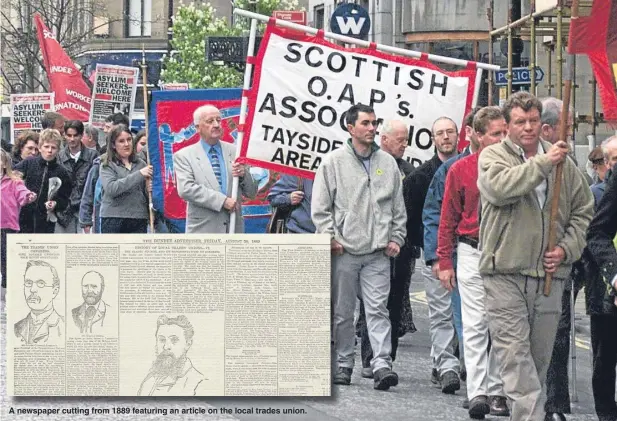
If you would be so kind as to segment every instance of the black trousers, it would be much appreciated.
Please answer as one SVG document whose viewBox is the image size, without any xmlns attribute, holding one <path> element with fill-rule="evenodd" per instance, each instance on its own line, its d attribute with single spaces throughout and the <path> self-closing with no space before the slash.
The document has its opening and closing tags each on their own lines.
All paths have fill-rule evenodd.
<svg viewBox="0 0 617 421">
<path fill-rule="evenodd" d="M 412 259 L 409 247 L 402 247 L 399 256 L 395 259 L 391 259 L 391 283 L 388 304 L 389 316 L 391 324 L 391 357 L 393 361 L 395 360 L 399 341 L 399 331 L 402 319 L 403 311 L 403 301 L 406 294 L 409 294 L 406 287 L 409 283 L 415 264 L 415 259 Z M 373 353 L 368 334 L 363 303 L 361 302 L 359 319 L 363 321 L 360 328 L 361 344 L 361 357 L 364 368 L 371 367 L 370 362 L 373 357 Z"/>
<path fill-rule="evenodd" d="M 548 368 L 546 384 L 547 388 L 547 399 L 545 405 L 545 412 L 571 413 L 569 389 L 568 363 L 570 347 L 571 322 L 570 289 L 564 290 L 562 297 L 562 313 L 558 325 L 551 361 Z M 579 289 L 575 289 L 574 294 L 574 301 L 576 301 Z M 564 282 L 572 282 L 569 279 Z"/>
<path fill-rule="evenodd" d="M 105 234 L 108 233 L 121 233 L 125 234 L 136 233 L 147 233 L 148 221 L 147 219 L 123 218 L 101 218 L 101 233 Z"/>
<path fill-rule="evenodd" d="M 5 289 L 7 286 L 7 273 L 6 269 L 7 267 L 7 234 L 12 233 L 17 233 L 18 231 L 12 229 L 4 228 L 0 230 L 0 247 L 1 267 L 2 279 L 1 286 Z"/>
<path fill-rule="evenodd" d="M 615 391 L 617 356 L 617 317 L 605 315 L 591 315 L 591 340 L 593 356 L 592 388 L 596 413 L 600 421 L 617 421 L 617 406 L 615 400 Z"/>
</svg>

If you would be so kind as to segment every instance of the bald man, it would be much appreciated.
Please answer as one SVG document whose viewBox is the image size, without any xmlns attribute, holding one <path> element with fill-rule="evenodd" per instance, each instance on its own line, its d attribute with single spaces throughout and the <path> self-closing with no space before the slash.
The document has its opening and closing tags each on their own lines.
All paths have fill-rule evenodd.
<svg viewBox="0 0 617 421">
<path fill-rule="evenodd" d="M 81 284 L 84 303 L 78 307 L 72 309 L 72 314 L 74 323 L 81 333 L 86 333 L 88 334 L 95 333 L 104 326 L 105 317 L 108 305 L 101 299 L 105 288 L 105 284 L 103 275 L 95 271 L 89 271 L 82 278 Z"/>
<path fill-rule="evenodd" d="M 392 328 L 391 339 L 392 350 L 390 355 L 395 361 L 399 338 L 406 333 L 412 333 L 416 331 L 413 320 L 409 296 L 410 281 L 412 273 L 415 267 L 415 256 L 406 241 L 400 252 L 399 256 L 391 260 L 391 267 L 390 292 L 388 302 L 389 316 Z M 413 165 L 403 158 L 408 142 L 408 126 L 400 120 L 392 120 L 385 123 L 380 135 L 380 148 L 395 158 L 400 172 L 402 180 L 414 170 Z M 370 363 L 373 356 L 365 320 L 364 307 L 361 303 L 360 320 L 361 352 L 363 365 L 362 376 L 366 378 L 374 378 Z"/>
<path fill-rule="evenodd" d="M 179 196 L 187 202 L 186 233 L 229 233 L 230 215 L 236 212 L 235 233 L 244 233 L 244 228 L 241 206 L 242 195 L 252 200 L 257 194 L 257 186 L 250 173 L 250 167 L 235 162 L 235 145 L 220 141 L 223 135 L 222 119 L 220 111 L 212 105 L 205 105 L 196 109 L 193 116 L 195 125 L 201 138 L 199 142 L 184 148 L 174 154 L 173 158 Z M 240 182 L 237 197 L 232 197 L 232 182 L 234 177 L 239 177 Z"/>
</svg>

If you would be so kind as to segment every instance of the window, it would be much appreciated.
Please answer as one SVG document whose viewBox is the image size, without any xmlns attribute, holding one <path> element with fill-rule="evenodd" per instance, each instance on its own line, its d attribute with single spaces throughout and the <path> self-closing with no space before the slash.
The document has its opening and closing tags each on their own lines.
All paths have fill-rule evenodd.
<svg viewBox="0 0 617 421">
<path fill-rule="evenodd" d="M 128 37 L 147 37 L 151 36 L 152 4 L 152 0 L 127 0 L 127 15 Z"/>
<path fill-rule="evenodd" d="M 324 13 L 324 6 L 322 5 L 318 5 L 320 6 L 315 6 L 314 11 L 314 18 L 313 16 L 314 27 L 317 29 L 323 29 L 324 27 L 325 14 Z"/>
</svg>

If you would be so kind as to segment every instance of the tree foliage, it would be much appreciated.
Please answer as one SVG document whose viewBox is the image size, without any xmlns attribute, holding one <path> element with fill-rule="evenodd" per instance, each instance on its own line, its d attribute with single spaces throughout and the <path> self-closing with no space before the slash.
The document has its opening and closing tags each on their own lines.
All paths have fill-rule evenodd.
<svg viewBox="0 0 617 421">
<path fill-rule="evenodd" d="M 221 63 L 211 63 L 206 61 L 205 46 L 207 36 L 240 36 L 246 33 L 249 23 L 244 19 L 238 18 L 233 27 L 229 26 L 226 19 L 216 17 L 216 10 L 208 3 L 197 4 L 191 3 L 179 7 L 173 19 L 172 55 L 164 57 L 163 64 L 164 68 L 161 73 L 161 81 L 165 83 L 189 83 L 191 88 L 208 88 L 241 87 L 243 79 L 243 74 L 235 68 Z M 297 0 L 258 0 L 255 5 L 258 13 L 270 16 L 274 10 L 298 10 Z M 240 8 L 250 10 L 249 0 L 236 0 L 235 5 Z"/>
<path fill-rule="evenodd" d="M 161 73 L 161 80 L 166 83 L 189 83 L 191 88 L 205 88 L 236 87 L 241 85 L 242 75 L 235 69 L 206 61 L 205 48 L 205 36 L 236 36 L 241 34 L 240 28 L 230 28 L 225 19 L 216 17 L 214 8 L 208 3 L 198 4 L 191 3 L 179 7 L 173 19 L 172 55 L 164 57 L 163 64 L 164 68 Z"/>
</svg>

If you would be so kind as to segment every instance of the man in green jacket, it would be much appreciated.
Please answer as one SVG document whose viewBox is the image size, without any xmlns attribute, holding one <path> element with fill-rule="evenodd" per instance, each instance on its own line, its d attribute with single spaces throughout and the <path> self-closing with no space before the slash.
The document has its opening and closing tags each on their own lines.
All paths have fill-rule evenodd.
<svg viewBox="0 0 617 421">
<path fill-rule="evenodd" d="M 579 259 L 585 245 L 585 233 L 593 213 L 593 199 L 586 182 L 572 160 L 567 159 L 568 144 L 561 139 L 553 145 L 540 139 L 542 104 L 537 98 L 527 92 L 518 92 L 505 102 L 503 109 L 509 136 L 500 143 L 484 149 L 480 155 L 478 184 L 481 200 L 480 246 L 481 252 L 479 267 L 485 285 L 486 303 L 493 348 L 499 363 L 505 393 L 512 401 L 511 420 L 542 420 L 545 416 L 542 390 L 551 356 L 558 322 L 561 312 L 561 301 L 565 280 L 570 275 L 572 263 Z M 548 250 L 550 212 L 555 181 L 555 169 L 559 163 L 563 163 L 562 186 L 556 223 L 556 248 Z M 548 297 L 543 295 L 545 276 L 548 272 L 553 275 L 552 289 Z"/>
</svg>

